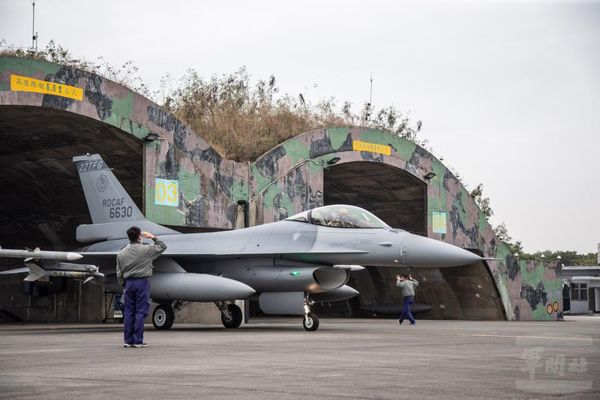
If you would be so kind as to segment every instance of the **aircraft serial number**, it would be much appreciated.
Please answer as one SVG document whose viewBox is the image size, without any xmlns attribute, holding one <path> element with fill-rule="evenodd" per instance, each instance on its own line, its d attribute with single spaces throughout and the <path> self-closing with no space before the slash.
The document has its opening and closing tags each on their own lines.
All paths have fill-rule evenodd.
<svg viewBox="0 0 600 400">
<path fill-rule="evenodd" d="M 131 206 L 125 206 L 121 207 L 113 207 L 109 208 L 109 218 L 122 218 L 131 217 L 133 211 Z"/>
</svg>

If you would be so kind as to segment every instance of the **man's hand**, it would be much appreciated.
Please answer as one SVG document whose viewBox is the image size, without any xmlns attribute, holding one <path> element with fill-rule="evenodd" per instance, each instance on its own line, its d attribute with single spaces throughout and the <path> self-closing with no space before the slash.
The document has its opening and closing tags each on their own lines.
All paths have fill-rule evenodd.
<svg viewBox="0 0 600 400">
<path fill-rule="evenodd" d="M 151 233 L 143 231 L 142 230 L 141 235 L 144 238 L 150 239 L 154 239 L 156 236 Z"/>
</svg>

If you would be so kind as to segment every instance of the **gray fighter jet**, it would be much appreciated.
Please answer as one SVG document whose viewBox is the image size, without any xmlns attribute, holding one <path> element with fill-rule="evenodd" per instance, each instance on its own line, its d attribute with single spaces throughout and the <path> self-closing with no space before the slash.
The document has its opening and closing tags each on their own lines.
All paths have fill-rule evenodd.
<svg viewBox="0 0 600 400">
<path fill-rule="evenodd" d="M 214 302 L 221 312 L 223 325 L 228 328 L 238 328 L 242 321 L 242 311 L 232 300 L 257 298 L 262 311 L 268 314 L 303 314 L 303 326 L 308 331 L 316 330 L 320 322 L 310 308 L 314 302 L 331 302 L 345 300 L 359 293 L 347 285 L 350 272 L 359 270 L 366 266 L 450 267 L 467 265 L 482 260 L 478 255 L 452 245 L 392 228 L 367 210 L 347 205 L 331 205 L 308 210 L 281 221 L 248 228 L 219 232 L 182 234 L 147 220 L 98 154 L 80 156 L 73 159 L 80 177 L 92 221 L 91 225 L 82 225 L 77 228 L 77 240 L 83 243 L 92 243 L 76 252 L 82 256 L 81 263 L 99 267 L 89 270 L 88 278 L 104 274 L 105 284 L 116 292 L 121 290 L 115 280 L 115 255 L 127 244 L 126 231 L 133 224 L 160 237 L 169 247 L 155 262 L 155 271 L 150 283 L 152 299 L 158 304 L 151 318 L 156 329 L 169 329 L 173 324 L 175 312 L 190 302 Z M 43 269 L 66 271 L 72 264 L 53 261 L 55 267 L 46 267 L 47 259 L 39 255 L 23 254 L 28 257 L 30 269 L 33 263 Z M 57 256 L 78 263 L 71 252 Z M 79 268 L 72 271 L 83 277 L 86 272 Z"/>
</svg>

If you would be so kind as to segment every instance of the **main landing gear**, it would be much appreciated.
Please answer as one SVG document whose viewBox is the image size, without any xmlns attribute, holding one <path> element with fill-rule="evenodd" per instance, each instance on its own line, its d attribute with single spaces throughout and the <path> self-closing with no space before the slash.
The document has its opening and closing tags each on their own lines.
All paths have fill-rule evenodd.
<svg viewBox="0 0 600 400">
<path fill-rule="evenodd" d="M 152 318 L 152 322 L 155 329 L 160 330 L 167 330 L 171 328 L 174 322 L 175 314 L 172 306 L 168 304 L 161 304 L 156 306 L 153 312 Z"/>
<path fill-rule="evenodd" d="M 242 324 L 243 316 L 241 308 L 235 304 L 227 304 L 224 302 L 215 302 L 221 313 L 221 321 L 225 328 L 232 329 L 238 328 Z"/>
<path fill-rule="evenodd" d="M 171 304 L 166 303 L 157 305 L 153 311 L 152 320 L 153 326 L 158 330 L 167 330 L 171 328 L 173 324 L 175 317 L 175 313 L 188 306 L 191 302 L 176 301 Z"/>
<path fill-rule="evenodd" d="M 319 319 L 316 314 L 311 312 L 310 308 L 315 302 L 311 300 L 307 294 L 304 299 L 304 310 L 305 314 L 303 318 L 303 326 L 306 331 L 316 331 L 319 326 Z"/>
<path fill-rule="evenodd" d="M 158 330 L 167 330 L 171 328 L 174 322 L 175 317 L 175 313 L 179 311 L 191 303 L 192 302 L 185 302 L 177 301 L 171 304 L 165 303 L 157 305 L 153 311 L 152 320 L 153 326 Z M 221 319 L 225 328 L 237 328 L 242 324 L 243 316 L 241 308 L 235 304 L 228 304 L 223 301 L 219 302 L 215 302 L 221 313 Z"/>
</svg>

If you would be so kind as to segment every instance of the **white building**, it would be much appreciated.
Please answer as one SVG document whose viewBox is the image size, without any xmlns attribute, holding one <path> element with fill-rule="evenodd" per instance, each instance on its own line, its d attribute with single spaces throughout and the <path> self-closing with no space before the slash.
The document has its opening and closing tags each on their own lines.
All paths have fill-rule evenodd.
<svg viewBox="0 0 600 400">
<path fill-rule="evenodd" d="M 565 313 L 576 314 L 583 314 L 600 313 L 600 265 L 598 266 L 563 266 L 561 275 L 569 289 L 567 294 L 567 290 L 563 291 L 563 302 Z M 566 307 L 569 302 L 571 307 Z"/>
</svg>

